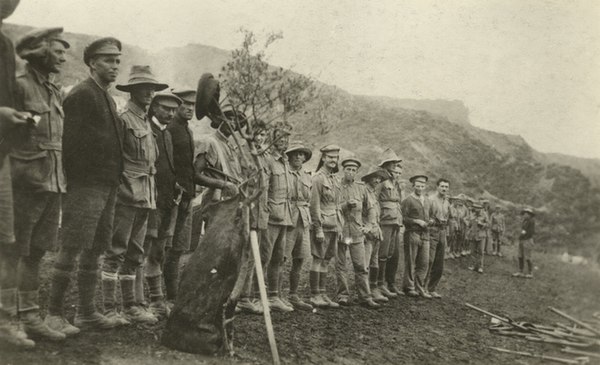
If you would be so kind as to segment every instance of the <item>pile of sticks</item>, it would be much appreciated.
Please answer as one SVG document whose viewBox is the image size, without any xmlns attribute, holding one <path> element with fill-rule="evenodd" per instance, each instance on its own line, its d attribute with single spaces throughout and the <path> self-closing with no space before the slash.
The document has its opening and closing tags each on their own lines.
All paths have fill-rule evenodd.
<svg viewBox="0 0 600 365">
<path fill-rule="evenodd" d="M 515 351 L 494 347 L 490 347 L 497 351 L 538 358 L 568 364 L 585 364 L 589 362 L 590 358 L 594 358 L 597 363 L 600 358 L 600 330 L 585 322 L 579 320 L 553 307 L 548 307 L 549 310 L 569 321 L 572 325 L 568 325 L 561 323 L 557 323 L 553 326 L 514 321 L 510 318 L 497 315 L 468 303 L 465 303 L 466 306 L 492 318 L 492 324 L 489 328 L 490 332 L 500 335 L 514 337 L 530 341 L 564 346 L 561 352 L 579 356 L 575 358 L 566 358 L 549 356 L 519 351 Z"/>
</svg>

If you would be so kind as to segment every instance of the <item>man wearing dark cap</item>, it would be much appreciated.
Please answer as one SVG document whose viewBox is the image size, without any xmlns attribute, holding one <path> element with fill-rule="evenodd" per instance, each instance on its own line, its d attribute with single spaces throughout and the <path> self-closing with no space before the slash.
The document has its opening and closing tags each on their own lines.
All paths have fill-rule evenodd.
<svg viewBox="0 0 600 365">
<path fill-rule="evenodd" d="M 388 148 L 384 152 L 379 166 L 387 173 L 387 177 L 378 188 L 378 198 L 381 209 L 380 224 L 383 236 L 379 249 L 378 257 L 379 261 L 377 275 L 377 290 L 375 294 L 378 298 L 380 293 L 389 298 L 394 298 L 403 293 L 396 287 L 396 274 L 399 268 L 401 262 L 402 230 L 403 223 L 401 206 L 402 196 L 401 188 L 398 183 L 398 179 L 402 172 L 401 160 L 392 149 Z"/>
<path fill-rule="evenodd" d="M 20 108 L 38 117 L 38 124 L 31 124 L 29 130 L 24 130 L 24 143 L 15 148 L 10 154 L 13 184 L 16 243 L 20 252 L 20 263 L 21 271 L 17 271 L 17 262 L 7 271 L 19 273 L 18 301 L 19 305 L 19 315 L 26 331 L 30 336 L 55 340 L 62 340 L 66 337 L 64 333 L 49 328 L 42 320 L 39 313 L 39 271 L 41 260 L 47 250 L 53 250 L 57 242 L 61 200 L 61 196 L 66 190 L 66 181 L 62 164 L 62 142 L 63 118 L 62 101 L 59 88 L 50 80 L 50 74 L 58 73 L 65 60 L 65 52 L 70 46 L 62 37 L 62 28 L 36 29 L 26 34 L 17 42 L 16 49 L 19 56 L 26 61 L 25 69 L 17 75 L 17 103 Z"/>
<path fill-rule="evenodd" d="M 313 258 L 309 277 L 311 290 L 310 304 L 317 307 L 339 308 L 339 304 L 332 301 L 326 293 L 327 274 L 329 261 L 334 257 L 337 249 L 337 243 L 343 227 L 343 219 L 339 205 L 340 182 L 336 175 L 339 169 L 338 164 L 340 147 L 336 145 L 327 145 L 320 149 L 321 154 L 315 175 L 313 176 L 310 209 L 312 225 L 311 240 L 311 254 Z"/>
<path fill-rule="evenodd" d="M 144 258 L 144 240 L 146 233 L 148 217 L 151 210 L 156 208 L 155 174 L 158 151 L 149 122 L 146 117 L 146 112 L 155 92 L 165 89 L 168 85 L 157 82 L 149 66 L 134 65 L 131 69 L 128 82 L 124 84 L 117 84 L 116 89 L 131 94 L 125 109 L 120 116 L 125 125 L 123 144 L 124 169 L 121 183 L 118 190 L 112 244 L 105 254 L 102 273 L 102 283 L 105 315 L 110 318 L 117 318 L 121 324 L 128 324 L 129 321 L 143 323 L 154 323 L 158 320 L 136 303 L 134 286 L 137 269 L 142 266 Z M 120 283 L 123 312 L 119 314 L 116 296 L 117 279 Z"/>
<path fill-rule="evenodd" d="M 429 234 L 428 230 L 429 214 L 429 203 L 425 194 L 426 184 L 429 178 L 424 175 L 415 175 L 409 179 L 413 187 L 413 192 L 406 198 L 402 202 L 402 210 L 404 225 L 406 228 L 404 235 L 405 271 L 403 283 L 403 289 L 408 296 L 415 297 L 420 295 L 425 298 L 432 298 L 425 285 L 425 279 L 427 272 L 429 260 Z"/>
<path fill-rule="evenodd" d="M 301 270 L 304 262 L 310 258 L 310 226 L 311 222 L 309 206 L 310 205 L 312 181 L 310 172 L 303 169 L 303 164 L 310 159 L 312 155 L 312 151 L 299 142 L 291 144 L 285 152 L 288 158 L 289 164 L 289 197 L 291 208 L 291 218 L 292 226 L 288 227 L 286 239 L 285 259 L 292 258 L 292 264 L 289 276 L 289 301 L 296 310 L 312 310 L 313 306 L 305 302 L 298 294 L 298 290 Z"/>
<path fill-rule="evenodd" d="M 12 42 L 1 30 L 3 20 L 11 15 L 19 3 L 19 0 L 8 0 L 0 2 L 0 141 L 0 279 L 0 342 L 23 348 L 30 348 L 35 346 L 34 341 L 30 340 L 14 319 L 17 314 L 17 273 L 7 269 L 12 266 L 19 260 L 19 248 L 15 243 L 13 207 L 13 200 L 10 165 L 8 154 L 13 146 L 18 145 L 19 139 L 12 135 L 20 132 L 20 128 L 26 128 L 27 119 L 32 117 L 30 113 L 18 111 L 15 98 L 17 93 L 15 74 L 15 54 Z"/>
<path fill-rule="evenodd" d="M 447 244 L 448 226 L 448 222 L 450 218 L 450 204 L 447 197 L 450 186 L 449 180 L 440 177 L 437 182 L 437 191 L 434 195 L 429 197 L 429 238 L 430 242 L 429 263 L 426 278 L 427 291 L 434 298 L 441 299 L 441 295 L 436 292 L 436 288 L 440 281 L 443 274 L 444 262 L 444 258 Z"/>
<path fill-rule="evenodd" d="M 49 316 L 45 319 L 48 326 L 69 335 L 78 331 L 64 319 L 63 307 L 71 276 L 77 262 L 78 304 L 75 325 L 83 329 L 103 329 L 115 327 L 118 323 L 114 318 L 107 318 L 96 310 L 95 297 L 101 255 L 109 248 L 113 231 L 113 222 L 117 192 L 123 170 L 122 145 L 124 129 L 116 110 L 115 102 L 108 92 L 109 85 L 116 80 L 120 64 L 121 42 L 113 38 L 102 38 L 91 43 L 84 51 L 84 62 L 89 68 L 91 76 L 74 87 L 64 101 L 65 116 L 63 138 L 63 161 L 69 188 L 64 198 L 62 228 L 62 243 L 54 265 L 48 308 Z"/>
<path fill-rule="evenodd" d="M 181 255 L 190 249 L 192 224 L 192 201 L 195 196 L 194 171 L 193 161 L 194 157 L 194 146 L 193 133 L 189 126 L 189 121 L 193 118 L 195 106 L 196 91 L 191 89 L 176 89 L 172 92 L 182 100 L 172 121 L 167 128 L 172 137 L 173 147 L 173 157 L 177 181 L 183 190 L 183 195 L 179 205 L 172 246 L 167 252 L 164 267 L 164 273 L 167 301 L 172 302 L 176 299 L 178 284 L 180 260 Z"/>
<path fill-rule="evenodd" d="M 389 173 L 381 168 L 375 168 L 361 178 L 362 181 L 365 182 L 366 190 L 370 200 L 374 205 L 373 210 L 375 214 L 375 219 L 365 234 L 365 250 L 369 267 L 369 284 L 374 302 L 385 303 L 389 301 L 387 297 L 382 294 L 378 287 L 377 281 L 379 268 L 379 249 L 383 236 L 380 225 L 381 208 L 378 198 L 378 189 L 381 182 L 389 179 Z M 365 212 L 363 212 L 363 221 L 367 221 L 366 220 Z"/>
<path fill-rule="evenodd" d="M 514 277 L 518 277 L 533 278 L 533 266 L 531 257 L 534 246 L 533 237 L 535 233 L 535 222 L 534 217 L 535 215 L 532 209 L 527 207 L 522 210 L 521 214 L 523 217 L 521 227 L 522 229 L 520 233 L 518 250 L 519 271 L 511 275 Z M 525 260 L 527 264 L 527 274 L 525 274 Z"/>
<path fill-rule="evenodd" d="M 165 301 L 162 289 L 163 269 L 166 250 L 171 246 L 179 204 L 181 200 L 182 190 L 176 180 L 172 140 L 171 135 L 167 128 L 172 121 L 178 109 L 182 102 L 180 98 L 170 92 L 160 92 L 155 94 L 149 107 L 148 116 L 152 130 L 158 149 L 158 157 L 155 164 L 156 170 L 155 178 L 157 195 L 156 200 L 156 210 L 151 211 L 148 221 L 144 251 L 147 256 L 145 268 L 145 277 L 149 287 L 150 309 L 156 317 L 160 318 L 169 316 L 170 308 Z M 143 298 L 138 298 L 138 303 L 143 302 Z"/>
<path fill-rule="evenodd" d="M 368 277 L 368 266 L 367 253 L 365 247 L 365 234 L 375 223 L 376 213 L 374 204 L 369 197 L 364 183 L 355 181 L 356 174 L 362 163 L 357 158 L 346 158 L 341 163 L 344 175 L 340 187 L 340 205 L 344 220 L 341 240 L 337 242 L 336 267 L 336 273 L 338 289 L 337 296 L 337 302 L 341 305 L 350 305 L 350 292 L 347 279 L 346 256 L 349 251 L 355 275 L 355 283 L 357 288 L 360 304 L 368 308 L 379 309 L 380 305 L 374 302 L 370 292 Z M 363 220 L 363 214 L 368 218 Z"/>
</svg>

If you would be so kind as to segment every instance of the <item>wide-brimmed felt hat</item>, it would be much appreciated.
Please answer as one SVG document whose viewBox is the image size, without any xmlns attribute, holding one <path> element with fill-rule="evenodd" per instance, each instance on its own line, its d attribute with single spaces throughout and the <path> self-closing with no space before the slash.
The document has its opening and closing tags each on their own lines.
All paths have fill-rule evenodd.
<svg viewBox="0 0 600 365">
<path fill-rule="evenodd" d="M 199 120 L 207 116 L 214 115 L 218 115 L 222 112 L 219 105 L 220 93 L 220 86 L 218 82 L 211 73 L 205 73 L 200 78 L 198 82 L 195 104 L 195 110 L 196 118 Z"/>
<path fill-rule="evenodd" d="M 285 152 L 286 156 L 293 152 L 303 152 L 305 156 L 305 162 L 307 162 L 312 156 L 312 152 L 309 148 L 305 147 L 302 143 L 303 142 L 296 141 L 292 141 Z"/>
<path fill-rule="evenodd" d="M 348 165 L 354 165 L 358 167 L 359 169 L 362 165 L 362 164 L 357 158 L 353 157 L 350 157 L 343 159 L 341 162 L 342 167 L 346 167 Z"/>
<path fill-rule="evenodd" d="M 383 167 L 383 165 L 389 162 L 394 162 L 398 163 L 403 161 L 399 158 L 395 152 L 391 148 L 387 148 L 382 154 L 381 159 L 381 161 L 378 165 L 379 167 Z"/>
<path fill-rule="evenodd" d="M 532 215 L 533 217 L 535 214 L 532 208 L 528 207 L 521 209 L 521 214 L 526 213 L 528 213 Z"/>
<path fill-rule="evenodd" d="M 163 91 L 155 94 L 151 102 L 151 105 L 155 104 L 153 103 L 158 103 L 164 106 L 172 108 L 176 108 L 180 106 L 182 102 L 180 98 L 169 91 Z"/>
<path fill-rule="evenodd" d="M 125 92 L 131 92 L 136 86 L 145 85 L 152 85 L 155 91 L 161 91 L 169 87 L 167 84 L 158 82 L 155 77 L 150 66 L 148 65 L 133 65 L 130 70 L 129 78 L 126 84 L 117 84 L 115 88 L 118 90 Z"/>
<path fill-rule="evenodd" d="M 384 170 L 380 168 L 376 167 L 371 169 L 368 173 L 361 177 L 362 181 L 366 182 L 372 178 L 376 177 L 380 177 L 382 182 L 383 181 L 389 179 L 389 174 Z"/>
<path fill-rule="evenodd" d="M 28 59 L 29 57 L 44 56 L 47 51 L 48 47 L 50 41 L 56 41 L 61 43 L 66 49 L 70 48 L 70 44 L 62 37 L 63 27 L 54 27 L 52 28 L 45 28 L 33 30 L 27 33 L 16 42 L 15 50 L 19 57 L 23 59 Z"/>
<path fill-rule="evenodd" d="M 425 175 L 421 174 L 417 175 L 415 175 L 409 178 L 409 180 L 412 184 L 413 183 L 416 181 L 418 181 L 427 182 L 429 178 Z"/>
<path fill-rule="evenodd" d="M 196 97 L 197 91 L 192 89 L 178 89 L 174 88 L 176 89 L 172 89 L 172 93 L 178 96 L 179 98 L 188 103 L 195 103 L 196 101 Z"/>
<path fill-rule="evenodd" d="M 84 63 L 89 66 L 89 62 L 94 56 L 101 55 L 121 55 L 122 44 L 119 40 L 113 37 L 105 37 L 96 40 L 89 44 L 84 50 Z"/>
</svg>

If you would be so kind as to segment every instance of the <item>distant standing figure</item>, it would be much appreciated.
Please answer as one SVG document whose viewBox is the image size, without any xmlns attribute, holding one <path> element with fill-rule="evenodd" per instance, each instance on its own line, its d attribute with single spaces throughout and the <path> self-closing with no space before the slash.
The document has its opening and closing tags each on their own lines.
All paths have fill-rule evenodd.
<svg viewBox="0 0 600 365">
<path fill-rule="evenodd" d="M 491 222 L 492 242 L 492 255 L 496 255 L 502 257 L 501 248 L 501 243 L 505 229 L 505 219 L 500 206 L 496 206 L 495 209 L 490 218 Z"/>
<path fill-rule="evenodd" d="M 518 277 L 533 278 L 532 268 L 533 268 L 531 257 L 534 244 L 533 237 L 535 233 L 535 226 L 534 213 L 531 208 L 526 208 L 522 210 L 521 215 L 523 216 L 521 232 L 519 238 L 519 250 L 518 254 L 519 266 L 519 272 L 514 273 L 512 277 Z M 524 266 L 526 260 L 527 264 L 527 274 L 524 273 L 525 266 Z"/>
<path fill-rule="evenodd" d="M 468 269 L 479 273 L 483 273 L 485 249 L 485 244 L 487 237 L 487 231 L 489 223 L 489 219 L 485 210 L 483 204 L 475 202 L 472 207 L 474 210 L 474 215 L 470 222 L 470 229 L 469 233 L 471 244 L 471 257 L 473 264 Z"/>
</svg>

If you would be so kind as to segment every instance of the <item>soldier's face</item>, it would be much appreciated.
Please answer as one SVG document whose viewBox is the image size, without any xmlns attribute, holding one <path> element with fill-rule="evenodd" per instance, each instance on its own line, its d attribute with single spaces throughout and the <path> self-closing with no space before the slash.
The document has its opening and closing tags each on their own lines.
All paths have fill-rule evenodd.
<svg viewBox="0 0 600 365">
<path fill-rule="evenodd" d="M 161 124 L 169 124 L 172 120 L 176 112 L 177 108 L 175 107 L 171 107 L 157 103 L 154 107 L 154 115 L 158 120 Z"/>
<path fill-rule="evenodd" d="M 446 196 L 449 190 L 449 183 L 445 182 L 440 182 L 438 186 L 437 185 L 437 190 L 442 196 Z"/>
<path fill-rule="evenodd" d="M 132 89 L 130 93 L 131 99 L 137 104 L 146 107 L 150 104 L 153 97 L 154 97 L 155 91 L 154 87 L 150 85 L 140 85 Z"/>
<path fill-rule="evenodd" d="M 66 62 L 65 53 L 66 55 L 66 49 L 64 45 L 60 42 L 56 41 L 52 41 L 49 46 L 48 52 L 48 56 L 46 62 L 47 69 L 51 73 L 59 73 L 61 68 L 62 64 Z"/>
<path fill-rule="evenodd" d="M 371 187 L 375 187 L 381 183 L 381 177 L 377 176 L 374 176 L 367 180 L 367 182 Z"/>
<path fill-rule="evenodd" d="M 263 129 L 254 134 L 254 143 L 255 147 L 258 147 L 264 144 L 267 136 L 267 134 L 266 130 Z"/>
<path fill-rule="evenodd" d="M 279 151 L 280 152 L 284 152 L 288 147 L 289 141 L 289 137 L 286 135 L 276 135 L 276 140 L 274 144 L 275 149 Z"/>
<path fill-rule="evenodd" d="M 325 153 L 323 157 L 322 156 L 323 165 L 324 165 L 330 170 L 332 170 L 336 168 L 338 163 L 339 158 L 339 154 L 335 153 Z"/>
<path fill-rule="evenodd" d="M 346 180 L 351 181 L 353 181 L 357 173 L 358 169 L 358 167 L 354 165 L 348 165 L 343 168 L 344 175 Z"/>
<path fill-rule="evenodd" d="M 193 117 L 194 110 L 195 104 L 184 100 L 177 110 L 177 113 L 178 117 L 184 120 L 191 120 Z"/>
<path fill-rule="evenodd" d="M 300 151 L 294 151 L 296 152 L 291 152 L 289 155 L 289 163 L 291 168 L 295 170 L 301 168 L 303 164 L 306 160 L 306 156 L 304 152 Z"/>
<path fill-rule="evenodd" d="M 107 83 L 111 83 L 115 81 L 119 73 L 120 65 L 120 55 L 97 55 L 91 60 L 90 65 L 94 73 L 103 81 Z"/>
<path fill-rule="evenodd" d="M 426 184 L 424 182 L 420 181 L 415 181 L 413 184 L 414 191 L 417 196 L 421 196 L 422 195 L 426 188 Z"/>
</svg>

